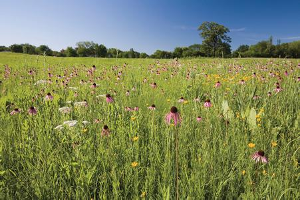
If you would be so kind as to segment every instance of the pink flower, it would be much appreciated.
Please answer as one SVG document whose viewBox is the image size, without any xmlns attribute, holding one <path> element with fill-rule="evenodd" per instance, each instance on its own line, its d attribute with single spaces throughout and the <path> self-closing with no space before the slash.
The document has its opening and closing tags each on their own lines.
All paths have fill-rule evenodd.
<svg viewBox="0 0 300 200">
<path fill-rule="evenodd" d="M 96 83 L 94 83 L 89 87 L 94 88 L 98 87 L 97 86 Z"/>
<path fill-rule="evenodd" d="M 94 123 L 99 123 L 103 120 L 97 119 L 96 119 L 95 118 Z"/>
<path fill-rule="evenodd" d="M 183 103 L 185 101 L 183 97 L 181 97 L 178 101 L 179 103 Z"/>
<path fill-rule="evenodd" d="M 204 108 L 205 106 L 207 108 L 212 106 L 211 102 L 209 101 L 211 100 L 206 100 L 204 104 Z"/>
<path fill-rule="evenodd" d="M 271 92 L 268 92 L 268 93 L 269 98 L 272 94 Z"/>
<path fill-rule="evenodd" d="M 126 95 L 127 96 L 131 95 L 130 94 L 129 90 L 127 90 Z"/>
<path fill-rule="evenodd" d="M 198 122 L 202 121 L 202 117 L 199 116 L 195 119 L 197 119 L 197 123 Z"/>
<path fill-rule="evenodd" d="M 47 93 L 46 98 L 45 96 L 45 100 L 49 100 L 52 101 L 53 99 L 53 95 L 52 97 L 51 93 Z"/>
<path fill-rule="evenodd" d="M 106 98 L 106 102 L 109 103 L 115 102 L 114 101 L 114 100 L 109 93 L 108 95 L 107 93 Z"/>
<path fill-rule="evenodd" d="M 139 109 L 139 107 L 134 107 L 134 111 L 138 111 Z"/>
<path fill-rule="evenodd" d="M 285 76 L 288 76 L 288 72 L 286 70 L 284 73 Z"/>
<path fill-rule="evenodd" d="M 14 115 L 20 113 L 20 109 L 16 108 L 10 113 L 10 115 Z"/>
<path fill-rule="evenodd" d="M 32 106 L 33 107 L 31 107 L 28 109 L 28 113 L 31 115 L 36 115 L 37 113 L 36 109 Z"/>
<path fill-rule="evenodd" d="M 170 126 L 172 119 L 173 121 L 175 126 L 180 124 L 181 120 L 180 115 L 178 112 L 177 108 L 174 105 L 172 108 L 171 106 L 170 112 L 166 115 L 165 119 L 167 124 L 169 124 Z"/>
<path fill-rule="evenodd" d="M 260 162 L 264 163 L 268 163 L 268 161 L 267 157 L 263 156 L 266 155 L 263 153 L 265 152 L 261 150 L 256 152 L 252 155 L 252 159 L 257 163 Z"/>
<path fill-rule="evenodd" d="M 277 93 L 280 93 L 278 92 L 282 91 L 282 87 L 281 89 L 280 86 L 278 86 L 273 90 Z"/>
<path fill-rule="evenodd" d="M 243 85 L 245 84 L 245 80 L 242 79 L 242 81 L 241 79 L 239 83 Z"/>
<path fill-rule="evenodd" d="M 155 110 L 156 108 L 157 107 L 153 104 L 149 107 L 147 108 L 150 110 Z"/>
<path fill-rule="evenodd" d="M 101 136 L 109 136 L 110 134 L 110 133 L 109 129 L 107 125 L 104 125 L 103 130 L 102 128 Z"/>
<path fill-rule="evenodd" d="M 215 85 L 215 87 L 220 87 L 221 85 L 222 84 L 218 81 Z"/>
<path fill-rule="evenodd" d="M 155 82 L 149 85 L 152 87 L 153 88 L 157 88 L 157 84 Z"/>
<path fill-rule="evenodd" d="M 193 100 L 196 102 L 200 102 L 200 98 L 197 97 Z"/>
</svg>

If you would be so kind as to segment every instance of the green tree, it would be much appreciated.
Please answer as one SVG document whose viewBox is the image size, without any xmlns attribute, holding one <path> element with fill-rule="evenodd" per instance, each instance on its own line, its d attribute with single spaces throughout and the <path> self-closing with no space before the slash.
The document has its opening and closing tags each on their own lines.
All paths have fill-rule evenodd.
<svg viewBox="0 0 300 200">
<path fill-rule="evenodd" d="M 230 37 L 226 35 L 229 31 L 230 30 L 226 27 L 222 25 L 218 24 L 214 22 L 204 22 L 199 26 L 198 30 L 201 31 L 200 35 L 203 39 L 203 44 L 205 52 L 208 56 L 213 56 L 215 57 L 217 53 L 228 53 L 228 46 L 230 50 L 230 45 L 228 44 L 232 41 Z M 223 51 L 226 50 L 226 52 Z"/>
<path fill-rule="evenodd" d="M 11 51 L 12 52 L 19 53 L 23 53 L 23 46 L 19 44 L 14 44 L 9 47 Z"/>
<path fill-rule="evenodd" d="M 68 57 L 77 57 L 77 53 L 75 49 L 71 47 L 67 47 L 65 51 L 64 49 L 64 54 Z"/>
<path fill-rule="evenodd" d="M 35 50 L 37 54 L 41 55 L 45 55 L 44 54 L 48 56 L 52 55 L 52 50 L 46 45 L 40 45 L 40 46 L 35 49 L 37 50 Z"/>
<path fill-rule="evenodd" d="M 32 45 L 28 44 L 24 44 L 22 47 L 23 49 L 23 53 L 28 54 L 36 54 L 36 47 Z"/>
<path fill-rule="evenodd" d="M 99 45 L 97 44 L 94 45 L 95 51 L 95 56 L 98 57 L 106 57 L 107 55 L 107 48 L 102 44 Z"/>
</svg>

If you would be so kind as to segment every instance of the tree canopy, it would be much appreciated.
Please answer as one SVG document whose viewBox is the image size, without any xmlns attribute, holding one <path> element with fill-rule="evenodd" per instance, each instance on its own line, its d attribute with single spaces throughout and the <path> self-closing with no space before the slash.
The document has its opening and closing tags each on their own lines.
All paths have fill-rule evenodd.
<svg viewBox="0 0 300 200">
<path fill-rule="evenodd" d="M 204 22 L 199 26 L 198 30 L 201 31 L 200 35 L 203 39 L 202 43 L 206 54 L 213 57 L 222 55 L 226 54 L 230 54 L 230 47 L 229 43 L 231 42 L 231 38 L 226 34 L 230 31 L 229 30 L 228 28 L 222 25 L 218 24 L 214 22 Z"/>
</svg>

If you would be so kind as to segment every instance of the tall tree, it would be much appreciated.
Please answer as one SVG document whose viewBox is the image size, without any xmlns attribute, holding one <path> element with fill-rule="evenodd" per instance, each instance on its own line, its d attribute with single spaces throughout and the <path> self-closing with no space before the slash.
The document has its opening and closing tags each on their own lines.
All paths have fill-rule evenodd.
<svg viewBox="0 0 300 200">
<path fill-rule="evenodd" d="M 227 53 L 228 49 L 228 47 L 230 48 L 229 42 L 230 43 L 231 42 L 231 38 L 230 37 L 226 35 L 229 31 L 230 30 L 226 27 L 222 25 L 218 24 L 214 22 L 204 22 L 199 26 L 198 30 L 201 31 L 200 36 L 204 39 L 203 41 L 204 49 L 206 52 L 206 54 L 210 55 L 215 57 L 217 52 L 220 53 Z M 223 49 L 226 49 L 226 52 L 223 51 Z"/>
</svg>

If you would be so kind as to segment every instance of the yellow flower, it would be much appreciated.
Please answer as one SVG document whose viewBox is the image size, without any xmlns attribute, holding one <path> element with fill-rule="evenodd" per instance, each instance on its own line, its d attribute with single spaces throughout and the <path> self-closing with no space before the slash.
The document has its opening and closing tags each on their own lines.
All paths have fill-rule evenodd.
<svg viewBox="0 0 300 200">
<path fill-rule="evenodd" d="M 267 173 L 264 169 L 263 171 L 263 175 L 267 175 Z"/>
<path fill-rule="evenodd" d="M 86 133 L 88 129 L 86 128 L 85 128 L 81 131 L 84 133 Z"/>
<path fill-rule="evenodd" d="M 136 120 L 136 117 L 132 116 L 131 119 L 132 121 Z"/>
<path fill-rule="evenodd" d="M 262 124 L 258 124 L 259 128 L 261 125 Z"/>
<path fill-rule="evenodd" d="M 257 122 L 260 122 L 261 120 L 261 118 L 257 118 Z"/>
<path fill-rule="evenodd" d="M 276 147 L 277 146 L 277 142 L 273 141 L 274 142 L 271 142 L 272 147 Z"/>
<path fill-rule="evenodd" d="M 182 103 L 187 104 L 189 102 L 186 100 Z"/>
<path fill-rule="evenodd" d="M 140 196 L 142 198 L 144 198 L 146 196 L 146 192 L 142 192 Z"/>
<path fill-rule="evenodd" d="M 170 102 L 170 99 L 167 99 L 167 102 Z"/>
<path fill-rule="evenodd" d="M 253 143 L 249 143 L 248 146 L 250 148 L 254 148 L 255 146 L 255 144 Z"/>
<path fill-rule="evenodd" d="M 245 175 L 246 171 L 244 169 L 242 172 L 242 175 Z"/>
<path fill-rule="evenodd" d="M 133 137 L 132 140 L 133 142 L 138 140 L 139 137 L 137 136 Z"/>
<path fill-rule="evenodd" d="M 138 163 L 136 162 L 132 162 L 131 165 L 133 168 L 138 166 Z"/>
<path fill-rule="evenodd" d="M 273 172 L 272 177 L 275 177 L 275 173 L 274 174 Z"/>
</svg>

